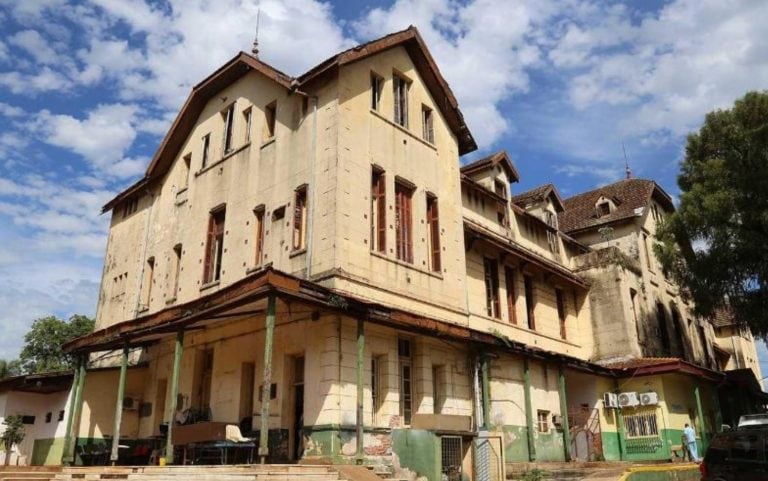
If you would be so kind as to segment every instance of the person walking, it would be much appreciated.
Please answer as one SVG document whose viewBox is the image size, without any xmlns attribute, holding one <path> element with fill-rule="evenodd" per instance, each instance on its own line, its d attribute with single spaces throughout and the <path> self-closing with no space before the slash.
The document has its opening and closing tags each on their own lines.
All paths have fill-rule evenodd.
<svg viewBox="0 0 768 481">
<path fill-rule="evenodd" d="M 695 433 L 692 427 L 686 422 L 683 432 L 683 436 L 685 443 L 686 448 L 688 452 L 690 459 L 694 462 L 700 462 L 697 452 L 696 437 Z"/>
</svg>

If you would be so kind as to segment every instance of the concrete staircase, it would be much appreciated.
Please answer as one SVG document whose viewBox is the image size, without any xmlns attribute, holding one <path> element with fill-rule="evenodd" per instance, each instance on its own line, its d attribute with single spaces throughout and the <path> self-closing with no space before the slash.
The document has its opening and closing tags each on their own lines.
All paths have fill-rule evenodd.
<svg viewBox="0 0 768 481">
<path fill-rule="evenodd" d="M 338 471 L 333 466 L 317 465 L 272 465 L 198 466 L 172 466 L 102 467 L 75 467 L 65 468 L 52 479 L 56 481 L 100 481 L 104 480 L 137 481 L 187 481 L 191 480 L 200 481 L 338 481 L 342 479 Z"/>
<path fill-rule="evenodd" d="M 0 481 L 52 481 L 61 469 L 58 467 L 39 467 L 17 466 L 0 466 Z"/>
</svg>

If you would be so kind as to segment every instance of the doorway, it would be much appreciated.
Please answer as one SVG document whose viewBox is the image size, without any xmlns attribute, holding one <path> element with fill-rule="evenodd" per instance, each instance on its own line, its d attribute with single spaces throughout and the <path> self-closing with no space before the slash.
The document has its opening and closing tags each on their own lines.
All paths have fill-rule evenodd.
<svg viewBox="0 0 768 481">
<path fill-rule="evenodd" d="M 303 453 L 303 426 L 304 421 L 303 417 L 304 413 L 304 382 L 305 360 L 304 356 L 297 356 L 293 358 L 292 400 L 292 417 L 293 421 L 292 426 L 292 442 L 291 459 L 294 461 L 299 461 Z"/>
</svg>

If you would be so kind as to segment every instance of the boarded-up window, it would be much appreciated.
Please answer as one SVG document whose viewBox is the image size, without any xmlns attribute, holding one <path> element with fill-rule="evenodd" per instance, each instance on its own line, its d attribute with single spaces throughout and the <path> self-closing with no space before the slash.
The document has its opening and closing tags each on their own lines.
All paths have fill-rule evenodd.
<svg viewBox="0 0 768 481">
<path fill-rule="evenodd" d="M 191 166 L 191 154 L 187 154 L 187 155 L 183 157 L 181 167 L 181 173 L 180 186 L 179 190 L 187 189 L 189 181 L 189 177 Z"/>
<path fill-rule="evenodd" d="M 524 274 L 524 285 L 526 305 L 527 323 L 527 327 L 530 329 L 535 329 L 535 296 L 532 277 Z"/>
<path fill-rule="evenodd" d="M 273 103 L 268 104 L 265 108 L 264 141 L 270 140 L 274 137 L 275 133 L 276 117 L 276 101 L 271 102 Z"/>
<path fill-rule="evenodd" d="M 408 128 L 408 96 L 409 82 L 395 73 L 393 77 L 394 117 L 394 122 L 399 125 Z"/>
<path fill-rule="evenodd" d="M 428 228 L 428 240 L 429 250 L 428 257 L 430 265 L 430 269 L 435 272 L 441 272 L 440 238 L 439 217 L 437 196 L 427 195 L 427 203 L 426 207 Z"/>
<path fill-rule="evenodd" d="M 175 298 L 178 292 L 179 282 L 181 268 L 182 248 L 182 244 L 177 244 L 173 249 L 173 275 L 172 290 L 170 293 L 170 298 Z"/>
<path fill-rule="evenodd" d="M 560 335 L 562 339 L 567 339 L 566 324 L 567 315 L 565 303 L 566 301 L 564 293 L 561 289 L 555 289 L 556 296 L 557 310 L 559 322 L 560 330 Z"/>
<path fill-rule="evenodd" d="M 424 140 L 430 143 L 434 143 L 434 117 L 432 109 L 422 104 L 422 134 Z"/>
<path fill-rule="evenodd" d="M 307 212 L 307 186 L 305 185 L 298 188 L 295 192 L 294 198 L 293 221 L 293 249 L 296 250 L 304 249 L 306 246 L 306 234 Z"/>
<path fill-rule="evenodd" d="M 386 252 L 386 184 L 384 171 L 380 169 L 374 168 L 372 172 L 371 187 L 371 249 L 382 253 Z"/>
<path fill-rule="evenodd" d="M 259 206 L 254 211 L 254 234 L 255 264 L 256 266 L 261 265 L 263 258 L 264 234 L 265 209 L 264 206 Z"/>
<path fill-rule="evenodd" d="M 499 286 L 498 265 L 496 259 L 484 258 L 484 275 L 486 295 L 486 310 L 489 317 L 500 318 L 499 291 Z"/>
<path fill-rule="evenodd" d="M 516 309 L 516 304 L 517 296 L 515 286 L 515 282 L 516 278 L 515 274 L 515 270 L 509 267 L 505 267 L 505 280 L 507 300 L 508 316 L 509 323 L 517 324 Z"/>
<path fill-rule="evenodd" d="M 228 153 L 232 150 L 233 146 L 233 135 L 234 113 L 234 103 L 227 108 L 227 109 L 222 112 L 222 116 L 224 123 L 223 140 L 222 149 L 224 154 Z"/>
<path fill-rule="evenodd" d="M 202 139 L 202 143 L 201 168 L 205 168 L 208 164 L 210 159 L 210 134 L 206 134 Z"/>
<path fill-rule="evenodd" d="M 383 85 L 383 78 L 377 74 L 371 71 L 371 100 L 370 109 L 378 111 L 380 107 L 382 89 Z"/>
<path fill-rule="evenodd" d="M 225 208 L 222 207 L 210 213 L 205 257 L 204 272 L 204 283 L 214 282 L 220 280 L 222 262 L 225 214 Z"/>
<path fill-rule="evenodd" d="M 152 291 L 152 287 L 154 280 L 154 275 L 155 261 L 154 257 L 150 257 L 147 261 L 145 268 L 144 283 L 142 287 L 143 289 L 141 307 L 141 309 L 148 309 L 151 299 Z"/>
<path fill-rule="evenodd" d="M 251 140 L 252 112 L 252 108 L 250 107 L 243 111 L 244 129 L 243 143 L 248 144 Z"/>
<path fill-rule="evenodd" d="M 409 263 L 413 263 L 412 234 L 412 197 L 413 189 L 409 186 L 401 182 L 396 182 L 395 189 L 395 213 L 396 235 L 396 253 L 397 259 Z"/>
</svg>

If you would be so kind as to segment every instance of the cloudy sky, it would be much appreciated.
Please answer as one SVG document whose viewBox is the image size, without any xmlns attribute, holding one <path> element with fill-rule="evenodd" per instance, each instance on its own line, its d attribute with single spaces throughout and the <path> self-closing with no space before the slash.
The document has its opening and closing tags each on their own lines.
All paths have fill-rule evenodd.
<svg viewBox="0 0 768 481">
<path fill-rule="evenodd" d="M 628 2 L 577 0 L 420 0 L 319 2 L 315 0 L 0 0 L 0 305 L 0 357 L 14 357 L 31 320 L 43 315 L 94 314 L 108 219 L 98 215 L 102 204 L 139 177 L 191 87 L 241 50 L 249 51 L 255 31 L 256 13 L 261 10 L 261 58 L 289 74 L 299 74 L 339 50 L 413 24 L 419 28 L 458 99 L 482 153 L 506 148 L 524 177 L 517 191 L 553 180 L 566 196 L 622 177 L 624 144 L 634 175 L 654 179 L 675 196 L 675 176 L 687 133 L 699 127 L 706 112 L 729 105 L 748 90 L 768 88 L 768 37 L 764 30 L 768 1 L 688 0 Z"/>
</svg>

